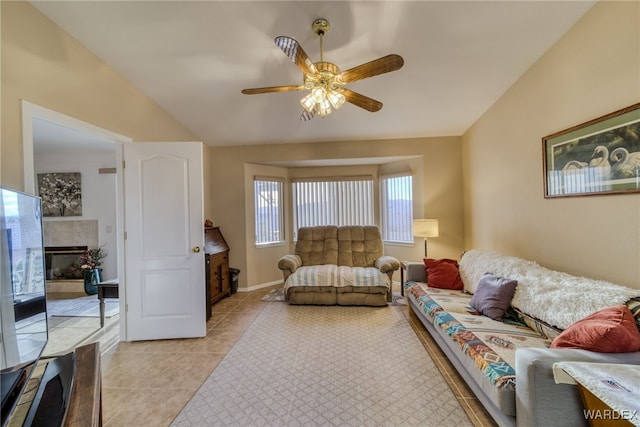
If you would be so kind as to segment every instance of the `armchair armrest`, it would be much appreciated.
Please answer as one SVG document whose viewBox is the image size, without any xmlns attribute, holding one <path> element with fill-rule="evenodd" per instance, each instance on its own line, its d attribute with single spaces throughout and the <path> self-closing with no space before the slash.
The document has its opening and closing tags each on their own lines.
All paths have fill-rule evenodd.
<svg viewBox="0 0 640 427">
<path fill-rule="evenodd" d="M 607 363 L 616 363 L 640 365 L 640 352 L 626 353 L 599 353 L 578 349 L 524 348 L 518 348 L 516 352 L 515 360 L 516 380 L 516 401 L 517 423 L 518 427 L 530 427 L 550 425 L 577 426 L 587 425 L 583 411 L 583 405 L 577 386 L 564 384 L 556 384 L 553 375 L 553 364 L 562 361 L 577 361 Z"/>
<path fill-rule="evenodd" d="M 389 256 L 382 256 L 376 259 L 375 266 L 383 273 L 392 273 L 400 268 L 400 263 L 396 258 Z"/>
<path fill-rule="evenodd" d="M 400 262 L 394 257 L 384 255 L 376 259 L 374 266 L 379 269 L 381 273 L 385 273 L 388 277 L 391 284 L 393 281 L 393 276 L 394 272 L 400 268 Z M 387 293 L 387 301 L 390 302 L 392 301 L 392 287 L 390 286 Z"/>
<path fill-rule="evenodd" d="M 285 282 L 289 275 L 293 273 L 302 265 L 302 261 L 300 257 L 301 256 L 289 254 L 291 255 L 286 255 L 280 258 L 278 262 L 278 268 L 283 271 L 284 278 Z"/>
</svg>

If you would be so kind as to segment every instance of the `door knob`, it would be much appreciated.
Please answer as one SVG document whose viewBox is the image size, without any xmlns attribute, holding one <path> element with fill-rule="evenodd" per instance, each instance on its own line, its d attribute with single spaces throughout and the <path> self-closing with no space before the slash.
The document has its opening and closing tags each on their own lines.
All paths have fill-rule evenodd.
<svg viewBox="0 0 640 427">
<path fill-rule="evenodd" d="M 192 248 L 192 252 L 195 253 L 199 253 L 201 249 L 200 248 L 199 246 L 195 246 Z"/>
</svg>

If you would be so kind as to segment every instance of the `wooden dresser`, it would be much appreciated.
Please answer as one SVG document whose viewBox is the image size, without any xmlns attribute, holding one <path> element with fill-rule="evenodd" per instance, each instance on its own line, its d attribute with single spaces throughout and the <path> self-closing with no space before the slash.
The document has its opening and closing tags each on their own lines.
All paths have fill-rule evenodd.
<svg viewBox="0 0 640 427">
<path fill-rule="evenodd" d="M 209 316 L 210 306 L 224 297 L 231 295 L 231 289 L 228 258 L 229 254 L 229 248 L 218 226 L 210 228 L 205 228 L 205 246 L 206 278 L 206 285 L 209 295 L 210 303 L 207 310 L 207 319 Z"/>
</svg>

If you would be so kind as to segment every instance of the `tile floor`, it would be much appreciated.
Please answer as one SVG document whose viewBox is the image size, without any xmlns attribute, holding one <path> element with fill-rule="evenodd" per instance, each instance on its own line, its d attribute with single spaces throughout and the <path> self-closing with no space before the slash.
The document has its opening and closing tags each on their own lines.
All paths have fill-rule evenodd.
<svg viewBox="0 0 640 427">
<path fill-rule="evenodd" d="M 118 315 L 106 320 L 104 328 L 100 329 L 97 318 L 61 318 L 51 325 L 50 342 L 45 352 L 51 354 L 86 343 L 100 341 L 102 354 L 103 419 L 105 427 L 127 426 L 168 426 L 265 305 L 274 303 L 260 300 L 272 287 L 250 292 L 239 292 L 213 305 L 213 314 L 207 325 L 207 337 L 195 339 L 125 342 L 118 342 Z M 408 307 L 399 307 L 413 327 L 428 353 L 434 360 L 449 383 L 456 397 L 476 426 L 491 426 L 495 424 L 468 388 Z"/>
</svg>

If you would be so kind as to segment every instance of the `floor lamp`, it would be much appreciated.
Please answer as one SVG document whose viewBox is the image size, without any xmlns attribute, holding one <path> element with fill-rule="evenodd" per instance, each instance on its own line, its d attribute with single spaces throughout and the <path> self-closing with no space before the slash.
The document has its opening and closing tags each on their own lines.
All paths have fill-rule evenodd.
<svg viewBox="0 0 640 427">
<path fill-rule="evenodd" d="M 425 258 L 427 258 L 427 238 L 432 237 L 439 237 L 439 227 L 437 219 L 414 219 L 413 224 L 413 235 L 419 237 L 423 237 L 424 239 Z"/>
</svg>

